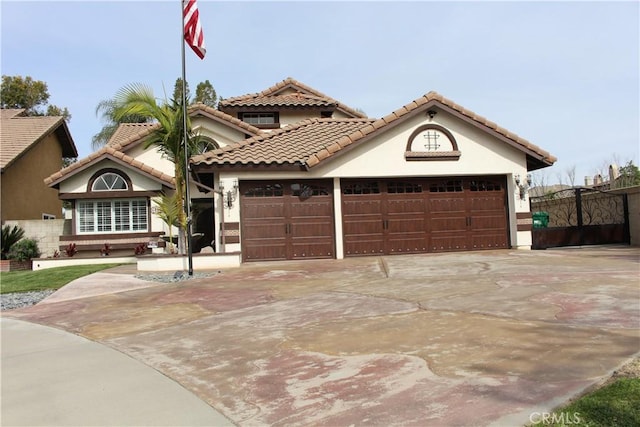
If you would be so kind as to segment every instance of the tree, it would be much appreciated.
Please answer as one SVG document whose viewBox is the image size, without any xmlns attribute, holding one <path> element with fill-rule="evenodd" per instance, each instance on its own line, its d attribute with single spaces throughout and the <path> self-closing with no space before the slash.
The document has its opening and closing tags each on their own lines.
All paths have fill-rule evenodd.
<svg viewBox="0 0 640 427">
<path fill-rule="evenodd" d="M 170 253 L 174 252 L 173 226 L 178 227 L 179 225 L 179 220 L 182 203 L 177 197 L 177 192 L 175 192 L 170 196 L 163 194 L 159 200 L 154 200 L 154 202 L 158 208 L 158 217 L 168 225 L 169 235 L 169 240 L 168 244 Z"/>
<path fill-rule="evenodd" d="M 0 88 L 0 108 L 25 109 L 26 114 L 32 116 L 63 116 L 67 122 L 71 120 L 71 115 L 66 107 L 62 108 L 52 104 L 47 104 L 50 97 L 47 85 L 44 81 L 35 80 L 31 77 L 14 76 L 2 75 L 2 84 Z"/>
<path fill-rule="evenodd" d="M 9 225 L 3 225 L 1 232 L 1 252 L 0 252 L 2 260 L 8 259 L 8 254 L 12 247 L 13 246 L 24 237 L 25 231 L 20 226 L 14 225 L 12 229 Z"/>
<path fill-rule="evenodd" d="M 196 88 L 196 95 L 195 102 L 200 102 L 213 108 L 215 108 L 217 104 L 217 94 L 213 86 L 208 80 L 203 81 L 198 84 Z"/>
<path fill-rule="evenodd" d="M 101 130 L 97 134 L 92 137 L 92 148 L 96 150 L 105 145 L 106 145 L 121 123 L 147 123 L 152 120 L 147 117 L 140 116 L 134 114 L 126 115 L 118 119 L 115 117 L 117 105 L 115 101 L 111 99 L 100 101 L 96 109 L 96 115 L 102 114 L 102 120 L 105 124 Z"/>
<path fill-rule="evenodd" d="M 620 167 L 619 172 L 619 176 L 615 183 L 611 183 L 617 188 L 626 187 L 640 185 L 640 169 L 632 162 L 634 161 L 630 161 L 624 166 Z"/>
<path fill-rule="evenodd" d="M 115 114 L 116 104 L 114 99 L 102 100 L 96 108 L 96 115 L 102 115 L 103 127 L 97 134 L 92 137 L 92 148 L 96 150 L 107 144 L 110 139 L 118 128 L 121 123 L 147 123 L 153 121 L 147 117 L 138 116 L 134 114 L 126 115 L 116 119 Z M 201 93 L 196 95 L 196 102 L 202 102 L 215 108 L 217 99 L 215 90 L 209 81 L 198 84 L 197 92 Z M 175 82 L 172 101 L 178 104 L 182 102 L 182 79 L 178 78 Z M 186 86 L 187 104 L 190 104 L 190 94 L 188 81 Z"/>
<path fill-rule="evenodd" d="M 180 251 L 183 252 L 185 245 L 184 237 L 186 232 L 187 222 L 184 206 L 185 182 L 186 173 L 185 166 L 185 152 L 183 144 L 183 110 L 181 102 L 174 100 L 159 103 L 150 88 L 141 84 L 132 84 L 119 89 L 114 99 L 114 120 L 119 121 L 128 116 L 143 117 L 160 125 L 146 138 L 144 149 L 154 146 L 168 159 L 174 163 L 174 176 L 176 187 L 176 203 L 180 204 L 178 221 L 180 233 L 179 246 Z M 187 144 L 187 157 L 196 152 L 199 137 L 190 134 L 190 121 L 187 116 L 188 139 Z"/>
<path fill-rule="evenodd" d="M 174 87 L 173 97 L 172 99 L 177 102 L 181 103 L 183 98 L 182 95 L 183 91 L 182 80 L 181 78 L 177 78 Z M 185 86 L 186 92 L 186 96 L 187 104 L 189 104 L 190 98 L 190 93 L 188 81 Z"/>
</svg>

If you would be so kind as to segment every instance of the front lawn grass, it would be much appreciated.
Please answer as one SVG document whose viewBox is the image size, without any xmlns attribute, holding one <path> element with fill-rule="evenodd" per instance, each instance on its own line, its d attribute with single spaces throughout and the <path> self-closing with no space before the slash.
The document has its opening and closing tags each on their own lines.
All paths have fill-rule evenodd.
<svg viewBox="0 0 640 427">
<path fill-rule="evenodd" d="M 92 273 L 116 266 L 118 264 L 100 264 L 98 265 L 87 265 L 62 267 L 33 271 L 24 271 L 4 272 L 0 273 L 0 293 L 25 292 L 52 289 L 56 290 L 76 279 Z"/>
<path fill-rule="evenodd" d="M 618 378 L 609 384 L 580 398 L 566 406 L 556 411 L 534 425 L 534 427 L 549 426 L 559 427 L 564 426 L 615 427 L 625 427 L 640 426 L 640 378 Z"/>
</svg>

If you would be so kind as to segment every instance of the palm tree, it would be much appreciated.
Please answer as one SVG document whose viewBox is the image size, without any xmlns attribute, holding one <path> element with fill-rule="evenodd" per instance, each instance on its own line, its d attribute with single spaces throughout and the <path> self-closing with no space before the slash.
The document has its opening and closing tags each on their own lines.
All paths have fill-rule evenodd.
<svg viewBox="0 0 640 427">
<path fill-rule="evenodd" d="M 181 102 L 174 100 L 158 103 L 150 87 L 140 84 L 131 84 L 120 89 L 116 94 L 113 100 L 113 118 L 120 123 L 124 118 L 133 116 L 144 118 L 159 125 L 153 131 L 145 141 L 144 149 L 154 146 L 169 160 L 174 163 L 174 175 L 176 186 L 175 202 L 180 205 L 178 221 L 180 234 L 179 243 L 179 250 L 184 254 L 187 217 L 183 208 L 185 189 L 185 151 L 182 143 L 183 137 L 183 110 Z M 190 134 L 187 142 L 188 154 L 195 153 L 195 146 L 198 138 Z M 187 129 L 190 130 L 190 122 L 187 116 Z"/>
<path fill-rule="evenodd" d="M 158 217 L 164 221 L 168 226 L 169 232 L 169 244 L 170 252 L 173 253 L 173 226 L 179 226 L 178 220 L 180 215 L 182 202 L 177 198 L 177 193 L 175 192 L 170 196 L 163 194 L 159 200 L 154 200 L 154 202 L 158 208 Z"/>
<path fill-rule="evenodd" d="M 116 131 L 121 123 L 147 123 L 151 121 L 148 117 L 133 115 L 123 116 L 120 120 L 116 120 L 115 115 L 117 106 L 115 101 L 111 99 L 100 101 L 96 108 L 96 115 L 101 114 L 104 125 L 100 132 L 92 137 L 92 149 L 97 150 L 108 143 L 109 140 Z"/>
</svg>

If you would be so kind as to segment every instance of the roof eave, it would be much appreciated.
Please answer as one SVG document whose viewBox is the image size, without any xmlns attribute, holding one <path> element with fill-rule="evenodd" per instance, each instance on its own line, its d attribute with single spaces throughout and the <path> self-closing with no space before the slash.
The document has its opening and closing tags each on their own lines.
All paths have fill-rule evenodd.
<svg viewBox="0 0 640 427">
<path fill-rule="evenodd" d="M 143 170 L 122 160 L 108 152 L 105 152 L 72 171 L 67 174 L 65 174 L 58 178 L 47 184 L 49 187 L 59 189 L 59 184 L 92 166 L 106 159 L 110 160 L 128 169 L 136 170 L 139 173 L 155 181 L 160 183 L 164 186 L 171 189 L 175 189 L 175 184 L 167 181 Z"/>
</svg>

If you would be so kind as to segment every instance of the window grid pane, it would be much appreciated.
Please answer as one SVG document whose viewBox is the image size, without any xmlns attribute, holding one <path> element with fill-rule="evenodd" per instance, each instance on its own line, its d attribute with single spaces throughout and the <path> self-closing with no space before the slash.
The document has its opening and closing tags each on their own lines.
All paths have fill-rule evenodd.
<svg viewBox="0 0 640 427">
<path fill-rule="evenodd" d="M 142 230 L 146 230 L 147 226 L 147 206 L 145 201 L 133 201 L 131 209 L 132 211 L 132 229 L 136 231 Z"/>
<path fill-rule="evenodd" d="M 137 200 L 95 201 L 84 201 L 78 202 L 77 208 L 78 220 L 78 229 L 80 233 L 113 232 L 140 231 L 148 231 L 148 214 L 147 201 L 142 199 Z"/>
<path fill-rule="evenodd" d="M 78 206 L 79 226 L 80 232 L 94 232 L 94 204 L 91 202 L 80 202 Z"/>
<path fill-rule="evenodd" d="M 115 231 L 128 231 L 131 229 L 130 208 L 129 202 L 123 201 L 114 201 L 115 225 Z"/>
<path fill-rule="evenodd" d="M 96 202 L 96 215 L 97 231 L 111 231 L 112 218 L 111 215 L 111 202 Z"/>
</svg>

